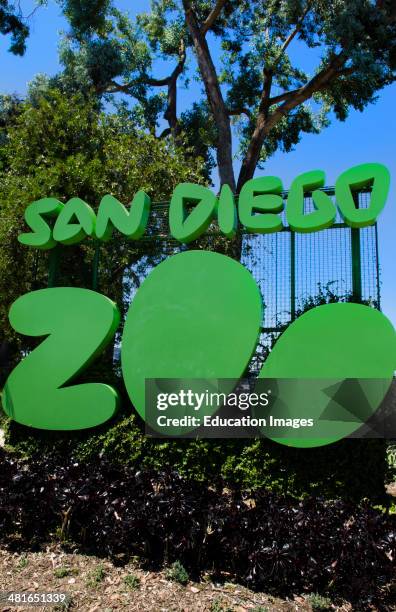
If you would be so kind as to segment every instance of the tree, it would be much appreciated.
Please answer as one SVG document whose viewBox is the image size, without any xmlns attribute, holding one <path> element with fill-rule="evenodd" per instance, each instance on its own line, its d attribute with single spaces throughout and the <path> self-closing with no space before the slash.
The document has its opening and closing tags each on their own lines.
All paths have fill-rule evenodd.
<svg viewBox="0 0 396 612">
<path fill-rule="evenodd" d="M 100 97 L 120 92 L 133 99 L 136 114 L 153 134 L 163 118 L 168 124 L 159 136 L 193 144 L 205 156 L 209 173 L 215 155 L 221 184 L 227 183 L 237 192 L 278 148 L 289 152 L 300 140 L 302 133 L 318 133 L 329 124 L 332 112 L 341 121 L 346 120 L 350 108 L 361 110 L 374 101 L 379 90 L 394 81 L 396 61 L 396 12 L 393 0 L 269 0 L 265 3 L 260 0 L 151 0 L 151 12 L 139 15 L 133 23 L 107 0 L 92 0 L 89 4 L 75 0 L 63 0 L 63 7 L 72 29 L 61 53 L 66 70 L 61 78 L 66 83 L 77 82 L 82 76 L 92 84 Z M 181 78 L 187 85 L 191 76 L 191 53 L 196 57 L 202 94 L 187 111 L 179 115 L 177 111 L 177 84 Z M 295 50 L 304 47 L 310 61 L 316 60 L 316 67 L 310 75 L 297 63 Z M 233 127 L 239 137 L 239 155 L 242 161 L 239 177 L 235 177 L 233 166 Z M 169 72 L 164 78 L 155 76 L 159 59 L 164 60 Z"/>
<path fill-rule="evenodd" d="M 0 0 L 0 32 L 4 35 L 11 35 L 11 43 L 9 49 L 9 51 L 16 55 L 24 55 L 26 48 L 26 40 L 29 35 L 29 28 L 26 22 L 27 21 L 23 16 L 20 9 L 16 7 L 13 3 L 6 0 Z"/>
</svg>

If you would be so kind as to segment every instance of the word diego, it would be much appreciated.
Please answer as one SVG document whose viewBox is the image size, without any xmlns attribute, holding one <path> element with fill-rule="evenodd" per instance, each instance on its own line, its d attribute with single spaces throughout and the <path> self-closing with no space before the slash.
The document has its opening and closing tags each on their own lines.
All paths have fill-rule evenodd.
<svg viewBox="0 0 396 612">
<path fill-rule="evenodd" d="M 280 177 L 266 176 L 250 180 L 243 186 L 236 206 L 234 195 L 228 185 L 223 186 L 218 198 L 209 188 L 189 183 L 181 183 L 174 189 L 169 208 L 169 226 L 171 237 L 182 243 L 189 243 L 203 234 L 216 218 L 221 234 L 231 239 L 236 233 L 239 221 L 246 231 L 256 233 L 268 233 L 281 231 L 284 226 L 280 213 L 284 210 L 283 187 Z M 53 249 L 57 243 L 68 245 L 79 243 L 89 235 L 101 241 L 110 240 L 114 229 L 130 240 L 139 240 L 147 229 L 151 207 L 151 198 L 143 191 L 139 191 L 134 197 L 128 209 L 112 195 L 105 195 L 100 203 L 97 215 L 88 204 L 78 197 L 71 198 L 65 205 L 53 197 L 41 199 L 30 204 L 25 211 L 25 219 L 32 232 L 19 235 L 18 239 L 22 244 L 41 249 Z M 390 176 L 386 167 L 375 162 L 356 166 L 342 173 L 336 181 L 335 190 L 336 201 L 342 217 L 349 226 L 357 228 L 373 225 L 385 205 L 389 189 Z M 292 183 L 286 200 L 286 221 L 291 230 L 303 233 L 312 232 L 327 228 L 334 224 L 337 212 L 336 207 L 328 194 L 320 190 L 325 184 L 325 173 L 319 169 L 300 174 Z M 372 188 L 369 208 L 357 208 L 354 193 L 365 188 Z M 312 194 L 314 209 L 310 212 L 304 211 L 304 198 L 305 194 Z"/>
</svg>

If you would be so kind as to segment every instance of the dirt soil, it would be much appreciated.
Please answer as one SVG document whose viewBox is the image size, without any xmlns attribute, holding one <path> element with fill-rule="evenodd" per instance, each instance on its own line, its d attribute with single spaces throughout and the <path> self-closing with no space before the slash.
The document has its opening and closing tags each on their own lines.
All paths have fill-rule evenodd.
<svg viewBox="0 0 396 612">
<path fill-rule="evenodd" d="M 70 601 L 66 606 L 28 607 L 11 606 L 0 600 L 0 612 L 13 612 L 30 610 L 34 612 L 54 610 L 82 610 L 86 612 L 114 612 L 118 610 L 164 612 L 172 611 L 185 612 L 242 612 L 246 611 L 263 612 L 311 611 L 312 608 L 307 598 L 297 596 L 292 600 L 283 600 L 260 593 L 256 593 L 231 582 L 215 583 L 208 578 L 199 583 L 191 582 L 184 586 L 167 579 L 164 572 L 155 573 L 142 570 L 132 564 L 124 567 L 117 567 L 108 561 L 84 555 L 66 553 L 58 549 L 48 549 L 47 552 L 20 554 L 0 550 L 0 592 L 18 591 L 41 593 L 47 592 L 67 593 L 70 597 Z M 348 603 L 340 607 L 333 605 L 331 609 L 346 612 L 353 609 Z"/>
</svg>

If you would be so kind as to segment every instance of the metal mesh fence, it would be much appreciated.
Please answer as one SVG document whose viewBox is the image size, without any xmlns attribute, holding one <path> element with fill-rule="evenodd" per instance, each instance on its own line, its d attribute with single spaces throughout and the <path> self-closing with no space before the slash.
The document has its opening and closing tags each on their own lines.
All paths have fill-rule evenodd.
<svg viewBox="0 0 396 612">
<path fill-rule="evenodd" d="M 293 233 L 287 225 L 286 214 L 282 212 L 284 231 L 268 234 L 243 234 L 241 262 L 252 274 L 261 289 L 264 306 L 263 331 L 272 332 L 282 328 L 310 306 L 331 301 L 353 301 L 367 303 L 380 308 L 380 288 L 377 231 L 377 227 L 373 226 L 357 230 L 345 225 L 339 213 L 332 228 L 312 233 Z M 169 238 L 168 214 L 169 202 L 154 203 L 146 235 L 139 241 L 143 254 L 146 244 L 154 239 L 161 242 L 162 259 L 188 248 Z M 370 193 L 366 191 L 356 194 L 356 204 L 363 208 L 369 205 Z M 314 210 L 312 198 L 307 196 L 303 202 L 306 214 Z M 143 267 L 143 278 L 151 271 L 151 266 L 140 265 L 140 275 Z M 327 193 L 334 201 L 334 189 L 326 188 Z M 207 233 L 216 233 L 216 225 L 212 224 Z"/>
<path fill-rule="evenodd" d="M 377 227 L 373 226 L 361 229 L 353 229 L 346 225 L 338 213 L 333 227 L 312 233 L 296 233 L 287 226 L 286 215 L 282 212 L 284 229 L 280 232 L 269 234 L 242 234 L 241 262 L 253 275 L 262 293 L 264 313 L 260 343 L 252 368 L 257 369 L 278 336 L 287 325 L 308 308 L 329 302 L 344 301 L 362 302 L 380 308 L 380 286 L 378 252 Z M 169 202 L 153 203 L 148 228 L 143 238 L 133 244 L 134 255 L 129 266 L 130 278 L 137 278 L 140 283 L 160 261 L 190 247 L 181 244 L 170 237 L 168 220 Z M 371 192 L 356 193 L 356 204 L 363 208 L 369 206 Z M 204 248 L 212 248 L 211 237 L 219 233 L 216 223 L 212 223 L 206 235 L 209 242 Z M 127 289 L 126 302 L 133 298 L 137 285 L 133 281 L 126 283 Z M 100 272 L 96 255 L 93 262 L 94 289 Z M 307 196 L 304 201 L 304 209 L 307 214 L 314 209 L 312 198 Z M 334 188 L 325 188 L 326 193 L 334 200 Z M 155 256 L 148 254 L 155 245 Z M 126 252 L 130 248 L 124 238 Z"/>
<path fill-rule="evenodd" d="M 367 303 L 379 308 L 380 298 L 379 269 L 376 226 L 355 230 L 345 225 L 338 216 L 333 227 L 321 231 L 307 234 L 291 232 L 287 226 L 283 231 L 275 234 L 245 235 L 243 239 L 242 263 L 250 270 L 259 285 L 265 305 L 263 327 L 265 331 L 270 332 L 281 328 L 310 306 L 333 301 L 355 301 Z M 359 207 L 368 207 L 370 194 L 365 192 L 359 194 Z M 307 197 L 305 201 L 305 211 L 310 212 L 313 208 L 312 199 Z M 330 189 L 328 194 L 334 196 Z"/>
<path fill-rule="evenodd" d="M 262 364 L 282 330 L 297 316 L 311 307 L 330 302 L 349 301 L 365 303 L 380 309 L 380 281 L 378 252 L 377 225 L 360 229 L 353 229 L 346 225 L 338 213 L 334 225 L 330 228 L 318 232 L 304 234 L 292 232 L 287 226 L 285 216 L 283 222 L 286 228 L 278 234 L 245 235 L 243 240 L 242 263 L 251 271 L 259 286 L 263 297 L 264 311 L 263 327 L 257 351 L 250 365 L 252 375 L 260 371 Z M 370 200 L 370 192 L 356 193 L 356 204 L 362 208 L 368 207 Z M 304 209 L 307 213 L 313 210 L 312 198 L 306 197 Z M 334 199 L 334 190 L 326 189 L 327 193 Z"/>
</svg>

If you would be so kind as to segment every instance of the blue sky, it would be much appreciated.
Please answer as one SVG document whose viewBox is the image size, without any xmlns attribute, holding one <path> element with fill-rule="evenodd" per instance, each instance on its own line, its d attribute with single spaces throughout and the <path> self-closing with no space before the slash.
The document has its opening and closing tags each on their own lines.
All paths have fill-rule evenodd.
<svg viewBox="0 0 396 612">
<path fill-rule="evenodd" d="M 379 221 L 379 241 L 380 247 L 382 310 L 396 325 L 396 223 L 395 200 L 396 161 L 395 156 L 396 118 L 395 112 L 396 84 L 381 91 L 377 103 L 365 109 L 363 113 L 351 111 L 349 119 L 344 123 L 335 122 L 319 135 L 304 135 L 294 152 L 286 154 L 278 153 L 267 163 L 265 174 L 281 176 L 286 189 L 298 174 L 318 167 L 326 171 L 328 185 L 332 185 L 339 174 L 347 168 L 360 163 L 376 161 L 387 165 L 392 175 L 391 195 Z M 0 89 L 1 93 L 25 93 L 29 81 L 38 73 L 53 74 L 59 70 L 58 55 L 59 31 L 68 27 L 54 1 L 49 0 L 48 7 L 41 7 L 33 17 L 27 51 L 23 58 L 7 53 L 8 41 L 4 36 L 0 36 L 0 53 L 2 70 Z M 131 15 L 147 9 L 148 0 L 119 0 L 115 3 L 119 8 L 130 11 Z M 181 90 L 179 94 L 181 110 L 189 105 L 195 96 L 194 89 L 190 91 Z M 306 56 L 297 44 L 295 51 L 306 68 L 310 69 L 311 56 Z M 35 4 L 29 0 L 21 3 L 26 15 Z"/>
</svg>

